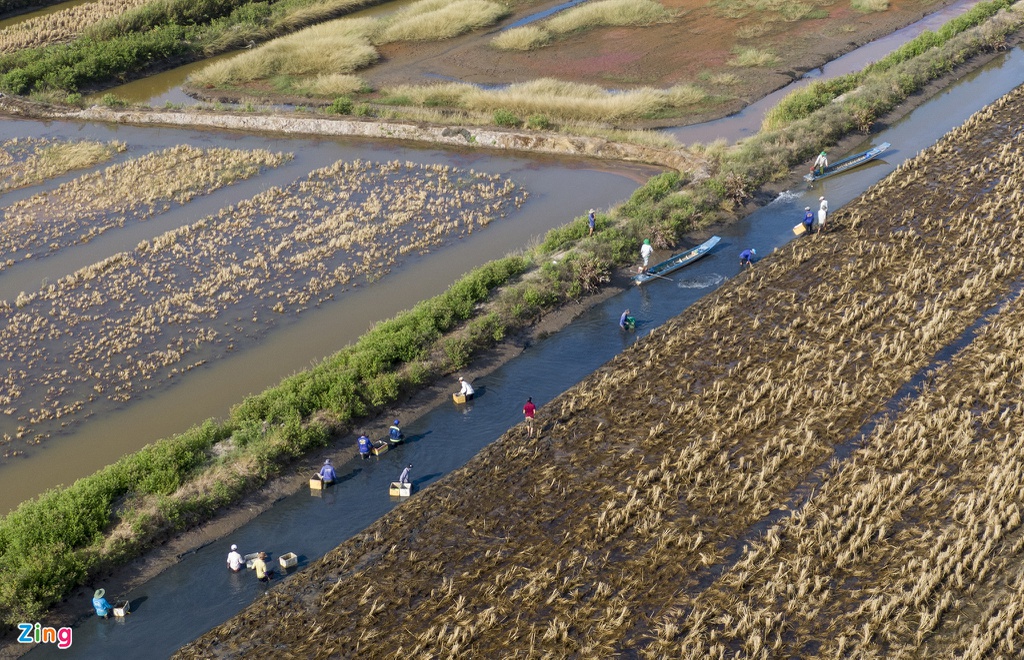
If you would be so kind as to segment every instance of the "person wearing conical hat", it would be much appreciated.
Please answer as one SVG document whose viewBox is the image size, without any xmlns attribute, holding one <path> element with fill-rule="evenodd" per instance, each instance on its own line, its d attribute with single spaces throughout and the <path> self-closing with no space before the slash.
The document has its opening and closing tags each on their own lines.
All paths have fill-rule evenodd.
<svg viewBox="0 0 1024 660">
<path fill-rule="evenodd" d="M 589 231 L 588 236 L 592 236 L 595 230 L 596 224 L 596 215 L 594 209 L 590 209 L 588 216 L 588 223 Z"/>
<path fill-rule="evenodd" d="M 92 603 L 93 606 L 97 615 L 105 618 L 109 617 L 112 607 L 105 598 L 105 590 L 101 588 L 95 591 Z"/>
</svg>

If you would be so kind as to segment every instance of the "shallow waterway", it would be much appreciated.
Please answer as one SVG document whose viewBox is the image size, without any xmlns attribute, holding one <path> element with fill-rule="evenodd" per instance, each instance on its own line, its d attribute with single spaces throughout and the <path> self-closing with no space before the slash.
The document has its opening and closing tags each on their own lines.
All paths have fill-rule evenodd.
<svg viewBox="0 0 1024 660">
<path fill-rule="evenodd" d="M 848 173 L 789 191 L 742 221 L 716 230 L 723 240 L 710 255 L 673 275 L 673 282 L 658 281 L 625 292 L 585 312 L 572 326 L 531 346 L 524 353 L 476 383 L 482 395 L 467 406 L 442 405 L 405 427 L 409 443 L 369 462 L 357 459 L 338 465 L 341 482 L 319 498 L 303 491 L 286 499 L 221 541 L 184 556 L 178 564 L 129 594 L 113 594 L 131 600 L 134 612 L 125 622 L 101 620 L 88 614 L 88 598 L 82 600 L 83 617 L 74 628 L 74 649 L 97 656 L 166 657 L 178 647 L 234 615 L 266 590 L 250 573 L 232 574 L 223 567 L 229 545 L 236 542 L 244 552 L 267 550 L 274 561 L 288 551 L 300 556 L 299 570 L 400 503 L 387 495 L 388 484 L 411 462 L 415 487 L 420 490 L 461 466 L 521 418 L 521 406 L 528 395 L 541 405 L 537 421 L 545 423 L 544 404 L 588 375 L 635 340 L 678 313 L 738 272 L 738 252 L 754 246 L 762 256 L 792 239 L 792 226 L 799 222 L 804 205 L 816 205 L 819 194 L 827 196 L 834 211 L 892 172 L 900 163 L 930 145 L 982 107 L 1024 82 L 1024 51 L 1017 48 L 964 78 L 853 150 L 888 141 L 895 146 L 882 158 Z M 630 308 L 639 321 L 636 333 L 623 334 L 616 325 L 622 309 Z M 62 657 L 54 646 L 39 646 L 30 657 Z"/>
</svg>

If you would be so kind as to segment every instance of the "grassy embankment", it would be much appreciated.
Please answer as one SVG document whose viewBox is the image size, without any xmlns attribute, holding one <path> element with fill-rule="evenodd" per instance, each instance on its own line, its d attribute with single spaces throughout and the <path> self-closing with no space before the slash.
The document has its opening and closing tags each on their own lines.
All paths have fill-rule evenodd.
<svg viewBox="0 0 1024 660">
<path fill-rule="evenodd" d="M 333 432 L 448 370 L 460 368 L 475 354 L 548 309 L 601 284 L 612 266 L 632 260 L 640 237 L 650 237 L 667 247 L 682 233 L 716 221 L 759 184 L 788 174 L 789 169 L 819 148 L 862 126 L 866 110 L 877 115 L 949 68 L 948 61 L 958 62 L 1001 41 L 1024 23 L 1020 10 L 985 19 L 1008 2 L 981 4 L 959 23 L 971 21 L 985 25 L 944 38 L 924 34 L 919 40 L 939 42 L 912 58 L 916 45 L 902 49 L 890 66 L 876 69 L 863 78 L 862 87 L 888 90 L 884 96 L 856 93 L 756 136 L 729 150 L 721 144 L 707 152 L 717 163 L 712 178 L 692 183 L 678 172 L 656 176 L 621 207 L 599 217 L 598 234 L 589 238 L 583 217 L 550 233 L 536 250 L 486 265 L 459 280 L 444 294 L 374 328 L 356 344 L 236 407 L 226 421 L 208 423 L 146 448 L 69 487 L 51 490 L 0 520 L 0 604 L 8 622 L 34 619 L 98 569 L 133 558 L 165 535 L 208 519 L 221 507 L 240 498 L 304 452 L 325 443 Z"/>
<path fill-rule="evenodd" d="M 122 12 L 117 16 L 91 24 L 85 21 L 69 43 L 51 43 L 0 56 L 0 91 L 18 94 L 32 94 L 44 99 L 78 101 L 81 89 L 118 83 L 137 72 L 210 56 L 283 35 L 316 23 L 376 4 L 380 0 L 289 0 L 249 2 L 238 0 L 157 0 Z"/>
</svg>

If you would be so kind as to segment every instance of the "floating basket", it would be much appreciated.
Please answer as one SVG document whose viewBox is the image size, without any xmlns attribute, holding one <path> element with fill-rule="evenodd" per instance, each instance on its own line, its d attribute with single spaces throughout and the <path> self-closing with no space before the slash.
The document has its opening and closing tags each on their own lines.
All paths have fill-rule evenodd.
<svg viewBox="0 0 1024 660">
<path fill-rule="evenodd" d="M 391 482 L 390 488 L 389 492 L 391 496 L 396 496 L 405 497 L 411 495 L 412 483 Z"/>
<path fill-rule="evenodd" d="M 113 613 L 115 617 L 120 618 L 124 617 L 130 613 L 130 602 L 126 601 L 123 606 L 113 608 Z"/>
<path fill-rule="evenodd" d="M 324 487 L 324 483 L 319 477 L 314 477 L 309 479 L 309 486 L 311 490 L 322 490 Z"/>
<path fill-rule="evenodd" d="M 457 394 L 453 394 L 453 399 L 454 403 L 459 404 L 465 403 L 467 400 L 467 396 L 458 392 Z"/>
<path fill-rule="evenodd" d="M 378 456 L 388 451 L 390 447 L 388 443 L 384 443 L 379 445 L 372 446 L 371 453 Z"/>
<path fill-rule="evenodd" d="M 298 556 L 294 553 L 291 552 L 284 554 L 279 557 L 279 562 L 282 568 L 288 568 L 296 566 L 298 562 Z"/>
</svg>

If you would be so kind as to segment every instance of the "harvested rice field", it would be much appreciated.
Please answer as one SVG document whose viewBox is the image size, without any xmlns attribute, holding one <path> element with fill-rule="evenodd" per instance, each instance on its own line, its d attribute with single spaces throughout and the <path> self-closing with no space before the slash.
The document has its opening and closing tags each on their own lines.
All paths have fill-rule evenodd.
<svg viewBox="0 0 1024 660">
<path fill-rule="evenodd" d="M 354 160 L 318 169 L 288 186 L 272 188 L 206 218 L 160 235 L 9 302 L 0 303 L 0 407 L 18 426 L 3 435 L 2 445 L 18 439 L 41 443 L 56 427 L 115 406 L 258 337 L 283 320 L 342 294 L 350 283 L 377 280 L 406 255 L 425 253 L 481 229 L 523 204 L 528 193 L 505 177 L 444 165 Z M 15 204 L 7 216 L 23 231 L 7 234 L 3 250 L 8 262 L 16 258 L 15 248 L 36 241 L 42 253 L 59 249 L 63 242 L 85 241 L 110 223 L 143 220 L 156 210 L 286 160 L 285 155 L 266 152 L 198 149 L 180 147 L 130 161 L 60 186 L 55 191 Z M 42 222 L 43 210 L 55 205 L 76 211 Z M 145 180 L 162 182 L 150 195 L 131 195 Z"/>
<path fill-rule="evenodd" d="M 538 411 L 538 439 L 516 426 L 460 469 L 420 493 L 180 652 L 176 657 L 640 657 L 645 658 L 1016 657 L 1023 644 L 1021 569 L 1024 556 L 1024 442 L 1022 438 L 1024 283 L 1024 135 L 1019 131 L 1024 89 L 1017 88 L 832 216 L 829 233 L 798 240 L 749 269 Z"/>
<path fill-rule="evenodd" d="M 47 179 L 104 162 L 126 149 L 124 143 L 112 142 L 51 140 L 46 138 L 25 137 L 8 140 L 0 145 L 0 194 L 19 188 L 41 183 Z"/>
</svg>

